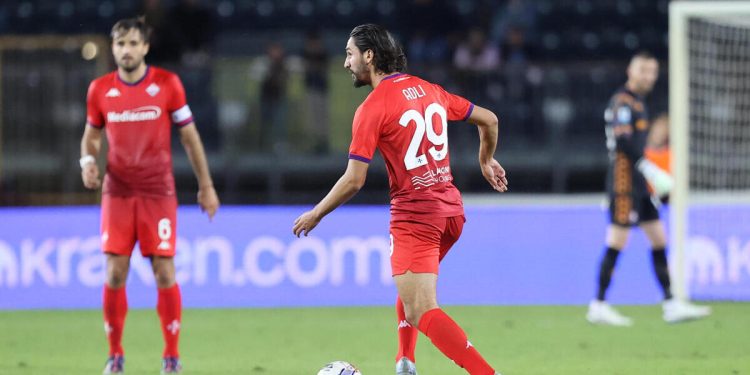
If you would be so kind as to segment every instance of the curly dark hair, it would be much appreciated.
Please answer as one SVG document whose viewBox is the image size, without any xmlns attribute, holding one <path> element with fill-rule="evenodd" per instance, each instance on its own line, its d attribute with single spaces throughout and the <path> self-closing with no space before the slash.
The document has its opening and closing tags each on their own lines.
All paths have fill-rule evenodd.
<svg viewBox="0 0 750 375">
<path fill-rule="evenodd" d="M 128 33 L 130 29 L 135 29 L 139 31 L 145 43 L 149 43 L 151 37 L 152 29 L 145 21 L 145 16 L 138 17 L 130 18 L 126 19 L 122 19 L 116 22 L 112 28 L 110 35 L 114 39 L 118 35 L 124 34 Z"/>
<path fill-rule="evenodd" d="M 377 72 L 387 73 L 404 72 L 407 66 L 407 59 L 400 44 L 384 27 L 374 24 L 364 24 L 356 27 L 351 31 L 350 36 L 359 50 L 363 53 L 372 49 L 374 56 L 373 62 Z"/>
</svg>

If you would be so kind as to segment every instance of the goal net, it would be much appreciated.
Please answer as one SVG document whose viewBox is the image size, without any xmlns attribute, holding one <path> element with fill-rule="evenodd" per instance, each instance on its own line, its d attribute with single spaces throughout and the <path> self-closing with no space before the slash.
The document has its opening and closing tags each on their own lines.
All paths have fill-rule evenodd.
<svg viewBox="0 0 750 375">
<path fill-rule="evenodd" d="M 676 184 L 671 200 L 670 224 L 673 282 L 676 295 L 698 299 L 750 300 L 750 1 L 691 1 L 670 3 L 670 98 L 672 166 Z"/>
</svg>

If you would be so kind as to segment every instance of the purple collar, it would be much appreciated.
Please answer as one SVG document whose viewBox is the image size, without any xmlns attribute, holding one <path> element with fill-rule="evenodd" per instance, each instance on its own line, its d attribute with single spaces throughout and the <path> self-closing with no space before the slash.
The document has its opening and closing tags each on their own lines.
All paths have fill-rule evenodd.
<svg viewBox="0 0 750 375">
<path fill-rule="evenodd" d="M 396 73 L 391 75 L 390 75 L 383 78 L 382 81 L 383 81 L 394 78 L 404 75 L 406 75 L 406 73 Z"/>
<path fill-rule="evenodd" d="M 127 82 L 123 80 L 120 76 L 118 71 L 116 75 L 119 81 L 124 84 L 128 86 L 135 86 L 142 82 L 148 75 L 150 71 L 150 66 L 146 64 L 146 70 L 143 76 L 136 81 L 132 83 Z"/>
</svg>

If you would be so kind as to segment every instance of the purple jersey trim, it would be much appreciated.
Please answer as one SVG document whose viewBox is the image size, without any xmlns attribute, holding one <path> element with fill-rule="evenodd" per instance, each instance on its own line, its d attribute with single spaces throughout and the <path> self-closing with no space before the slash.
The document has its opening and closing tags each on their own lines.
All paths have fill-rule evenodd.
<svg viewBox="0 0 750 375">
<path fill-rule="evenodd" d="M 383 81 L 394 78 L 395 78 L 406 74 L 404 73 L 396 73 L 385 77 L 382 79 Z"/>
<path fill-rule="evenodd" d="M 141 83 L 149 74 L 150 70 L 150 66 L 148 65 L 147 64 L 146 69 L 146 70 L 143 76 L 135 82 L 131 83 L 129 83 L 125 81 L 119 76 L 119 72 L 115 73 L 119 81 L 124 84 L 128 86 L 135 86 Z"/>
<path fill-rule="evenodd" d="M 357 160 L 369 164 L 371 161 L 371 159 L 365 158 L 365 157 L 350 153 L 349 155 L 349 159 Z"/>
<path fill-rule="evenodd" d="M 474 109 L 474 105 L 475 104 L 471 103 L 470 107 L 467 113 L 463 119 L 462 121 L 464 121 L 468 120 L 468 119 L 472 113 Z"/>
<path fill-rule="evenodd" d="M 177 127 L 183 127 L 193 122 L 194 120 L 192 116 L 178 123 L 176 123 Z"/>
<path fill-rule="evenodd" d="M 87 126 L 88 125 L 94 128 L 99 129 L 103 128 L 103 125 L 100 125 L 89 122 L 87 122 Z"/>
</svg>

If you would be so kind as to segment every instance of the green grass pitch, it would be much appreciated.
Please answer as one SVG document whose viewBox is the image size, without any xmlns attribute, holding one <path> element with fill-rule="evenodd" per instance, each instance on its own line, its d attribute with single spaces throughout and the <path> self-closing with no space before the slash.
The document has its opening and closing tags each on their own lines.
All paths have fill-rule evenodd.
<svg viewBox="0 0 750 375">
<path fill-rule="evenodd" d="M 713 316 L 704 320 L 668 326 L 660 319 L 660 306 L 623 306 L 620 311 L 635 318 L 636 326 L 629 328 L 595 327 L 584 321 L 585 306 L 521 306 L 475 307 L 448 306 L 444 308 L 466 330 L 471 341 L 502 374 L 516 375 L 529 374 L 750 374 L 750 303 L 715 303 Z M 186 374 L 243 374 L 314 375 L 324 363 L 334 360 L 347 360 L 360 367 L 364 375 L 393 374 L 396 339 L 396 324 L 393 309 L 386 307 L 355 308 L 263 309 L 189 309 L 184 311 L 181 351 Z M 0 311 L 0 374 L 101 374 L 106 354 L 101 313 L 95 310 L 78 311 Z M 126 352 L 126 375 L 159 374 L 162 343 L 155 310 L 130 310 L 123 339 Z M 424 336 L 420 336 L 417 352 L 418 371 L 423 375 L 448 375 L 466 373 L 440 354 Z"/>
</svg>

